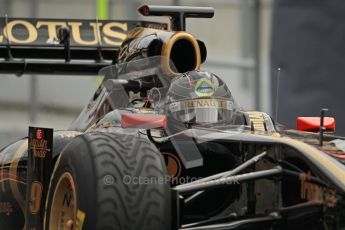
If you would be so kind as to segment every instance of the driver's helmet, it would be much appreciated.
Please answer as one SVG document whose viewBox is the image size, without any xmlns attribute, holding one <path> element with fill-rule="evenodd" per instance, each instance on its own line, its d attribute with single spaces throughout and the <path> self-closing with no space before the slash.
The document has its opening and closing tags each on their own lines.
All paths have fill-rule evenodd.
<svg viewBox="0 0 345 230">
<path fill-rule="evenodd" d="M 212 73 L 204 71 L 195 71 L 195 70 L 183 74 L 173 80 L 167 94 L 166 108 L 168 116 L 170 116 L 174 119 L 185 123 L 194 124 L 217 123 L 229 123 L 232 121 L 235 110 L 235 104 L 231 93 L 226 85 L 219 77 Z"/>
</svg>

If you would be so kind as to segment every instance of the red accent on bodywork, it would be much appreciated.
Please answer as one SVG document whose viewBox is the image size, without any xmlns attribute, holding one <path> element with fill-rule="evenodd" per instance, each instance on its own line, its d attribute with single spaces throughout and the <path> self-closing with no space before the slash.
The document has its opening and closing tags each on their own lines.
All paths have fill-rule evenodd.
<svg viewBox="0 0 345 230">
<path fill-rule="evenodd" d="M 39 141 L 40 140 L 43 138 L 43 133 L 42 129 L 37 129 L 36 132 L 36 137 Z"/>
<path fill-rule="evenodd" d="M 122 114 L 121 123 L 122 128 L 130 128 L 147 129 L 161 128 L 160 127 L 166 128 L 167 122 L 166 117 L 165 115 L 155 114 L 138 114 L 124 113 L 126 114 Z"/>
<path fill-rule="evenodd" d="M 310 181 L 311 181 L 312 176 L 311 171 L 308 171 L 307 174 L 307 180 Z"/>
<path fill-rule="evenodd" d="M 320 126 L 320 117 L 298 117 L 297 120 L 297 130 L 301 131 L 318 132 L 319 132 Z M 323 125 L 326 129 L 326 131 L 335 131 L 335 119 L 332 117 L 324 117 L 324 125 Z"/>
<path fill-rule="evenodd" d="M 73 180 L 71 178 L 70 180 L 70 186 L 73 192 L 74 190 L 75 192 L 75 185 Z"/>
<path fill-rule="evenodd" d="M 342 154 L 334 153 L 323 148 L 320 148 L 320 150 L 321 150 L 327 154 L 336 158 L 343 159 L 345 159 L 345 154 Z"/>
<path fill-rule="evenodd" d="M 150 12 L 150 10 L 148 6 L 146 5 L 141 6 L 138 10 L 143 16 L 149 16 Z"/>
<path fill-rule="evenodd" d="M 0 173 L 0 183 L 5 182 L 3 181 L 7 181 L 9 180 L 14 181 L 21 184 L 26 184 L 26 179 L 19 177 L 13 174 L 7 173 Z"/>
<path fill-rule="evenodd" d="M 144 102 L 153 102 L 153 99 L 147 98 L 146 99 L 145 97 Z"/>
</svg>

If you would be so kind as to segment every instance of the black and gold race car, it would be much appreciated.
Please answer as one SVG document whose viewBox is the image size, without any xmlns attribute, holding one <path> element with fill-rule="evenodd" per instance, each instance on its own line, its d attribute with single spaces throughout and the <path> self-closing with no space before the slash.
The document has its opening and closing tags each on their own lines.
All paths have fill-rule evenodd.
<svg viewBox="0 0 345 230">
<path fill-rule="evenodd" d="M 103 82 L 68 130 L 54 131 L 48 128 L 30 127 L 28 136 L 3 148 L 0 152 L 0 230 L 28 229 L 45 230 L 77 229 L 92 230 L 128 229 L 138 230 L 265 229 L 345 229 L 345 138 L 329 134 L 335 129 L 335 121 L 322 110 L 321 116 L 314 118 L 298 117 L 296 130 L 285 130 L 265 113 L 254 111 L 244 111 L 236 102 L 223 80 L 214 74 L 200 69 L 200 65 L 206 60 L 206 47 L 204 43 L 185 31 L 185 22 L 188 17 L 208 18 L 213 16 L 213 9 L 201 7 L 178 7 L 144 6 L 138 10 L 145 16 L 169 16 L 172 24 L 141 21 L 104 21 L 2 18 L 0 24 L 0 73 L 68 74 L 93 75 L 103 78 Z"/>
</svg>

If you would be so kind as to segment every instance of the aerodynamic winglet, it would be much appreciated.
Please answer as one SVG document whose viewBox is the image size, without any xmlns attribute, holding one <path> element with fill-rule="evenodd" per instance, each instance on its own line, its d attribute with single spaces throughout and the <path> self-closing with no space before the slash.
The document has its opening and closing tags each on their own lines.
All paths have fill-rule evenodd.
<svg viewBox="0 0 345 230">
<path fill-rule="evenodd" d="M 147 5 L 143 5 L 137 10 L 144 16 L 167 16 L 171 18 L 171 22 L 173 27 L 172 29 L 178 31 L 185 31 L 186 27 L 185 24 L 186 18 L 212 18 L 214 15 L 214 9 L 211 7 L 198 7 L 176 6 L 165 6 Z"/>
</svg>

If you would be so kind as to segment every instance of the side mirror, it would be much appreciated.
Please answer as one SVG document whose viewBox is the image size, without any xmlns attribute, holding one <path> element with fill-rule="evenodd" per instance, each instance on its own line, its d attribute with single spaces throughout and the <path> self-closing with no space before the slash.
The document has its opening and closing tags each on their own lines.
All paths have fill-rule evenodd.
<svg viewBox="0 0 345 230">
<path fill-rule="evenodd" d="M 297 120 L 297 127 L 296 129 L 300 131 L 317 132 L 319 132 L 320 131 L 321 119 L 320 117 L 298 117 Z M 324 117 L 324 122 L 323 127 L 326 129 L 323 131 L 330 131 L 334 132 L 335 130 L 335 118 L 331 117 Z"/>
<path fill-rule="evenodd" d="M 167 122 L 166 116 L 165 115 L 155 114 L 142 114 L 126 113 L 121 115 L 121 127 L 124 128 L 130 128 L 147 129 L 162 128 L 166 128 Z"/>
</svg>

